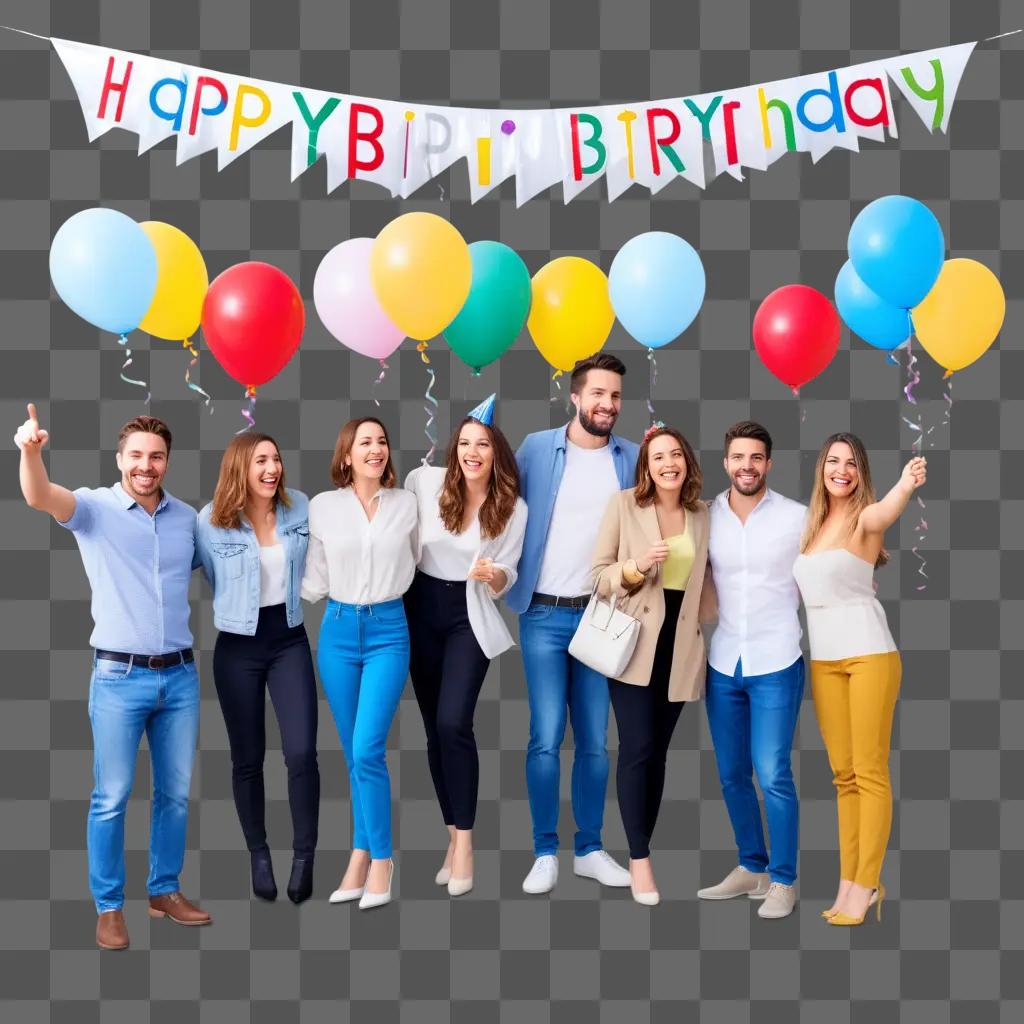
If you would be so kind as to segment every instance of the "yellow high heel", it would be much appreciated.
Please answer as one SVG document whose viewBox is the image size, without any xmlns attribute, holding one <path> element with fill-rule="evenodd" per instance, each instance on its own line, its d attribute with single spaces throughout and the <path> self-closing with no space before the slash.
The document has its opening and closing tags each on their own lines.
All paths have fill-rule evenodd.
<svg viewBox="0 0 1024 1024">
<path fill-rule="evenodd" d="M 863 924 L 868 910 L 858 918 L 842 913 L 838 913 L 826 918 L 828 924 L 839 926 L 857 926 Z M 880 883 L 870 899 L 867 910 L 873 903 L 877 903 L 877 921 L 881 921 L 881 907 L 886 895 L 884 884 Z"/>
</svg>

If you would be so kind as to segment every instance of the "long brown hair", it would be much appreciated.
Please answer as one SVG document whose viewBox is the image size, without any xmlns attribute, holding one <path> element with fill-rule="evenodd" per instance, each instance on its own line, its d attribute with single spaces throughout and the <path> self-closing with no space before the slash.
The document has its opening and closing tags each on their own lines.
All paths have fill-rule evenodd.
<svg viewBox="0 0 1024 1024">
<path fill-rule="evenodd" d="M 398 480 L 391 455 L 392 448 L 388 432 L 383 422 L 373 416 L 350 419 L 339 432 L 330 468 L 331 479 L 337 487 L 342 488 L 351 485 L 353 478 L 353 470 L 351 465 L 345 462 L 346 457 L 350 454 L 360 427 L 366 423 L 373 423 L 380 427 L 388 447 L 388 457 L 380 483 L 383 488 L 393 488 Z"/>
<path fill-rule="evenodd" d="M 665 435 L 672 437 L 679 445 L 683 451 L 686 468 L 686 476 L 680 491 L 680 503 L 687 511 L 697 511 L 702 487 L 702 472 L 692 447 L 680 431 L 670 427 L 659 426 L 648 430 L 640 447 L 636 467 L 634 494 L 638 505 L 644 507 L 651 505 L 655 501 L 656 485 L 649 470 L 648 455 L 650 444 L 655 438 Z"/>
<path fill-rule="evenodd" d="M 514 453 L 503 433 L 496 427 L 482 423 L 471 417 L 465 417 L 451 437 L 446 456 L 446 473 L 439 499 L 439 515 L 446 529 L 453 534 L 461 534 L 465 505 L 466 489 L 464 476 L 458 455 L 458 444 L 462 430 L 469 423 L 478 424 L 487 432 L 493 450 L 493 463 L 486 497 L 478 513 L 482 538 L 494 538 L 500 535 L 513 514 L 519 491 L 519 473 Z"/>
<path fill-rule="evenodd" d="M 264 441 L 272 443 L 280 456 L 280 450 L 275 440 L 268 434 L 247 432 L 234 437 L 225 450 L 213 499 L 210 520 L 212 526 L 220 528 L 237 529 L 241 527 L 241 514 L 244 508 L 248 491 L 248 471 L 257 446 Z M 281 471 L 273 501 L 275 506 L 290 507 L 291 503 L 286 491 L 284 466 L 282 461 Z"/>
<path fill-rule="evenodd" d="M 837 443 L 844 443 L 851 449 L 858 472 L 858 485 L 847 505 L 847 538 L 852 533 L 862 511 L 877 500 L 871 476 L 867 452 L 862 442 L 856 435 L 840 432 L 832 435 L 825 440 L 817 458 L 808 513 L 800 547 L 801 552 L 806 552 L 814 543 L 821 531 L 830 509 L 830 497 L 824 483 L 824 468 L 831 447 Z M 889 562 L 889 554 L 883 546 L 875 563 L 876 568 Z"/>
</svg>

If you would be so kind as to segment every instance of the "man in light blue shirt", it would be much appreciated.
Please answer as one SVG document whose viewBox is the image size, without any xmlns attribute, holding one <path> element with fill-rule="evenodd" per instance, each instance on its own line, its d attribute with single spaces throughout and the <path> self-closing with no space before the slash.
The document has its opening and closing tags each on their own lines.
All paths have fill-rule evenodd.
<svg viewBox="0 0 1024 1024">
<path fill-rule="evenodd" d="M 153 797 L 148 888 L 150 916 L 188 925 L 210 924 L 210 916 L 185 899 L 178 884 L 185 851 L 189 787 L 199 722 L 199 690 L 189 626 L 188 586 L 195 560 L 196 511 L 161 490 L 171 446 L 171 433 L 161 420 L 143 415 L 127 423 L 119 433 L 116 462 L 122 479 L 111 487 L 71 491 L 49 481 L 41 454 L 49 433 L 40 427 L 34 405 L 28 405 L 29 418 L 14 437 L 21 452 L 20 483 L 28 505 L 47 512 L 75 535 L 92 592 L 94 666 L 90 685 L 89 712 L 93 732 L 95 786 L 91 798 L 87 831 L 90 886 L 98 914 L 97 944 L 104 949 L 125 949 L 129 942 L 122 911 L 124 896 L 124 820 L 142 733 L 147 734 L 153 769 Z"/>
</svg>

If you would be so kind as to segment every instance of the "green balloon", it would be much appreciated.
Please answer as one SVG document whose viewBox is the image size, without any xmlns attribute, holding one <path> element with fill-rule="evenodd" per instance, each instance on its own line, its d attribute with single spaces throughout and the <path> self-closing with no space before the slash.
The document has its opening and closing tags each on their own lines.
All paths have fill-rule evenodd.
<svg viewBox="0 0 1024 1024">
<path fill-rule="evenodd" d="M 528 315 L 531 299 L 531 279 L 525 263 L 513 249 L 497 241 L 478 241 L 469 246 L 472 263 L 472 278 L 470 292 L 461 310 L 443 333 L 451 349 L 476 372 L 502 355 L 512 344 L 522 329 Z"/>
</svg>

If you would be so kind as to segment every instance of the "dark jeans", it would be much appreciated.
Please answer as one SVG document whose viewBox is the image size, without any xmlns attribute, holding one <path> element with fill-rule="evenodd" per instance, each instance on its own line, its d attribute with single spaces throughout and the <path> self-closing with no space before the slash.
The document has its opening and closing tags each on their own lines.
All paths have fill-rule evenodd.
<svg viewBox="0 0 1024 1024">
<path fill-rule="evenodd" d="M 472 829 L 475 819 L 479 777 L 479 762 L 473 727 L 475 708 L 490 661 L 479 646 L 468 620 L 465 581 L 443 581 L 419 572 L 405 598 L 411 645 L 410 669 L 413 686 L 426 731 L 428 763 L 445 824 L 461 829 Z"/>
<path fill-rule="evenodd" d="M 317 844 L 320 783 L 316 749 L 317 719 L 317 694 L 310 649 L 304 626 L 288 627 L 284 604 L 261 608 L 255 636 L 219 632 L 213 662 L 215 685 L 228 732 L 232 761 L 232 784 L 236 808 L 249 851 L 267 846 L 263 765 L 266 747 L 265 726 L 265 693 L 268 688 L 279 726 L 288 778 L 288 793 L 293 826 L 293 848 L 296 855 L 313 853 Z"/>
<path fill-rule="evenodd" d="M 669 680 L 676 629 L 684 592 L 665 589 L 665 619 L 658 638 L 650 683 L 645 686 L 609 680 L 610 695 L 619 733 L 619 751 L 616 781 L 619 805 L 632 859 L 643 859 L 650 855 L 650 842 L 660 809 L 665 779 L 667 754 L 673 733 L 685 702 L 668 701 Z"/>
</svg>

